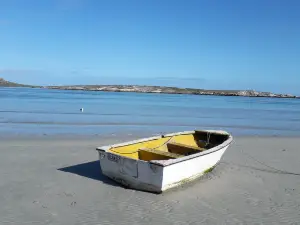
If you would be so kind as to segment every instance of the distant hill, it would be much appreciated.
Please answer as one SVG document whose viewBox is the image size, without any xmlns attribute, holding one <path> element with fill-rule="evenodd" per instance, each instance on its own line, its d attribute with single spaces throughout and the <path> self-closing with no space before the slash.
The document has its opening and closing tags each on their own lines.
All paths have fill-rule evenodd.
<svg viewBox="0 0 300 225">
<path fill-rule="evenodd" d="M 153 86 L 129 85 L 82 85 L 60 86 L 45 86 L 41 87 L 39 86 L 25 85 L 7 81 L 1 78 L 0 79 L 0 87 L 20 87 L 43 88 L 49 89 L 70 90 L 98 91 L 109 92 L 125 92 L 148 93 L 176 94 L 204 95 L 227 96 L 233 96 L 256 97 L 260 97 L 283 98 L 300 98 L 300 97 L 294 95 L 286 94 L 276 94 L 268 92 L 261 92 L 253 90 L 206 90 L 202 89 L 182 88 L 173 87 Z"/>
<path fill-rule="evenodd" d="M 151 93 L 174 94 L 178 94 L 201 95 L 205 95 L 226 96 L 233 96 L 256 97 L 280 98 L 299 98 L 298 96 L 287 94 L 276 94 L 268 92 L 263 92 L 252 90 L 207 90 L 203 89 L 181 88 L 175 87 L 153 86 L 129 85 L 73 85 L 69 86 L 50 86 L 44 87 L 49 89 L 72 90 L 97 91 L 112 92 L 126 92 L 147 93 Z"/>
<path fill-rule="evenodd" d="M 20 84 L 16 83 L 7 81 L 2 78 L 0 78 L 0 87 L 35 87 L 31 85 L 29 85 Z"/>
</svg>

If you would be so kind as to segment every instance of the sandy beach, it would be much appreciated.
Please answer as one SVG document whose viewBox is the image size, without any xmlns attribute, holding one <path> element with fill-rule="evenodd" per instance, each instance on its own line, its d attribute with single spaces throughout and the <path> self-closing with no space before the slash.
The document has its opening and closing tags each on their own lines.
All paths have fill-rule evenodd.
<svg viewBox="0 0 300 225">
<path fill-rule="evenodd" d="M 95 147 L 105 144 L 119 142 L 116 138 L 112 139 L 88 138 L 71 139 L 46 137 L 42 138 L 22 138 L 1 140 L 0 175 L 0 224 L 152 224 L 289 224 L 300 224 L 300 187 L 299 138 L 271 137 L 237 137 L 232 145 L 225 154 L 221 162 L 214 171 L 194 182 L 158 195 L 124 188 L 106 178 L 100 174 Z M 272 167 L 290 172 L 284 173 L 265 166 L 254 160 L 258 160 Z"/>
</svg>

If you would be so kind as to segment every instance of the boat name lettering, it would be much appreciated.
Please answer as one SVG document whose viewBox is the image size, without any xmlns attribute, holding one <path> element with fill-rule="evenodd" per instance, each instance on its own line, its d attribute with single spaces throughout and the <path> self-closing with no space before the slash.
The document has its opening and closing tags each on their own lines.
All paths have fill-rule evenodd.
<svg viewBox="0 0 300 225">
<path fill-rule="evenodd" d="M 117 162 L 120 160 L 120 156 L 109 153 L 107 156 L 108 160 L 112 161 Z"/>
</svg>

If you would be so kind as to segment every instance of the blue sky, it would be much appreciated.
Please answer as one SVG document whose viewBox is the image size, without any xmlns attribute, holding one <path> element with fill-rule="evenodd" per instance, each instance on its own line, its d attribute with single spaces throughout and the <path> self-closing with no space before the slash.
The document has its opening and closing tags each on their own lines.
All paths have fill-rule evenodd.
<svg viewBox="0 0 300 225">
<path fill-rule="evenodd" d="M 286 92 L 300 94 L 300 8 L 300 2 L 296 0 L 226 0 L 169 0 L 48 0 L 38 1 L 34 0 L 0 0 L 0 76 L 9 80 L 32 84 L 138 84 L 161 85 L 212 89 L 252 89 L 277 92 Z"/>
</svg>

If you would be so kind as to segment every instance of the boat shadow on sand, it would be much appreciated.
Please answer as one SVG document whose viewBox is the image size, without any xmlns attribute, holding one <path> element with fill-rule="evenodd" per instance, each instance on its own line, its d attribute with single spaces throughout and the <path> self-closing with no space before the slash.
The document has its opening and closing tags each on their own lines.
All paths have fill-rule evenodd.
<svg viewBox="0 0 300 225">
<path fill-rule="evenodd" d="M 84 177 L 95 180 L 100 181 L 104 183 L 109 185 L 121 187 L 119 186 L 122 186 L 107 177 L 102 173 L 99 161 L 92 161 L 90 162 L 84 163 L 66 167 L 57 169 L 60 171 L 71 173 Z"/>
<path fill-rule="evenodd" d="M 97 161 L 93 161 L 75 165 L 56 169 L 60 171 L 74 174 L 87 178 L 102 182 L 104 184 L 122 188 L 127 189 L 149 193 L 156 195 L 160 193 L 155 193 L 133 189 L 120 184 L 107 177 L 102 173 L 100 165 L 99 160 Z M 221 173 L 224 169 L 224 164 L 220 163 L 219 165 L 210 172 L 202 176 L 183 185 L 178 186 L 164 192 L 164 194 L 171 194 L 178 191 L 183 191 L 192 187 L 197 188 L 199 184 L 203 185 L 203 182 L 220 178 Z"/>
</svg>

